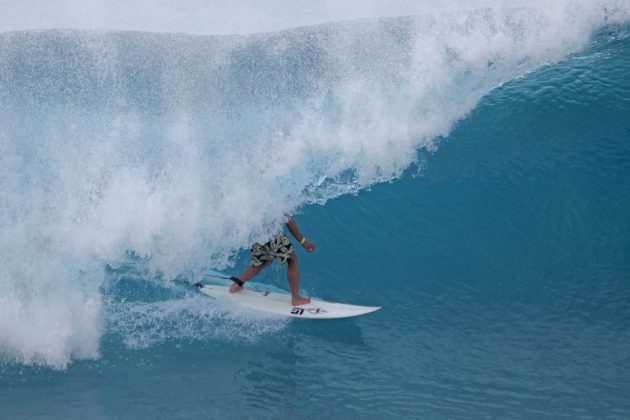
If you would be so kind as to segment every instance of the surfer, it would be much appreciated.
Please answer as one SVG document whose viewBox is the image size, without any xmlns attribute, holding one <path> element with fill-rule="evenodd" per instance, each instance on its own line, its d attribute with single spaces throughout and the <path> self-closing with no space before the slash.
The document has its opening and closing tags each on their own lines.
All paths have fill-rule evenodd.
<svg viewBox="0 0 630 420">
<path fill-rule="evenodd" d="M 250 280 L 271 264 L 274 258 L 278 258 L 281 264 L 287 264 L 287 272 L 292 298 L 292 302 L 293 306 L 308 304 L 310 300 L 299 295 L 299 281 L 300 275 L 298 261 L 298 257 L 289 238 L 282 231 L 279 235 L 263 245 L 259 243 L 254 243 L 251 249 L 251 264 L 239 278 L 239 282 L 234 282 L 230 289 L 230 293 L 234 293 L 242 290 L 244 283 Z M 293 236 L 300 244 L 305 249 L 310 253 L 314 252 L 317 248 L 315 244 L 307 240 L 301 233 L 295 221 L 292 216 L 287 215 L 286 226 Z"/>
</svg>

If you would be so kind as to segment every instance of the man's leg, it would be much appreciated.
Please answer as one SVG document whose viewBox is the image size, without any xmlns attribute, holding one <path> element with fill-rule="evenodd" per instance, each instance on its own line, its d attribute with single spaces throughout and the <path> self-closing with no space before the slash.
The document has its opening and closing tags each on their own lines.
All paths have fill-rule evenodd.
<svg viewBox="0 0 630 420">
<path fill-rule="evenodd" d="M 246 282 L 253 278 L 260 273 L 263 269 L 267 267 L 271 264 L 272 260 L 258 266 L 252 266 L 251 264 L 239 278 L 242 282 Z M 229 290 L 231 294 L 232 293 L 242 290 L 242 288 L 235 283 L 233 283 Z"/>
<path fill-rule="evenodd" d="M 299 286 L 300 274 L 297 253 L 293 250 L 290 257 L 287 262 L 288 266 L 288 279 L 291 291 L 292 303 L 294 306 L 307 304 L 310 303 L 310 299 L 299 296 Z"/>
</svg>

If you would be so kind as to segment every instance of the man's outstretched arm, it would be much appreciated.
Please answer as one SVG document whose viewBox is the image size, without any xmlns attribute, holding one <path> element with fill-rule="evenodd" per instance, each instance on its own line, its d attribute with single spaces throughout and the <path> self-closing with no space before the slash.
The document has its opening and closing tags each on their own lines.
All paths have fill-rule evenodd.
<svg viewBox="0 0 630 420">
<path fill-rule="evenodd" d="M 286 225 L 290 232 L 294 237 L 307 251 L 311 253 L 315 251 L 317 247 L 313 242 L 308 241 L 300 231 L 297 224 L 292 216 L 287 216 L 287 220 Z"/>
</svg>

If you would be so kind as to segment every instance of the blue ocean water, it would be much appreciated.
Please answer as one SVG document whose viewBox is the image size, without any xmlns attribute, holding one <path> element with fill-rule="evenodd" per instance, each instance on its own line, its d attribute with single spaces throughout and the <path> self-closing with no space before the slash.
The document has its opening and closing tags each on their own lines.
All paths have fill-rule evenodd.
<svg viewBox="0 0 630 420">
<path fill-rule="evenodd" d="M 626 418 L 630 417 L 630 15 L 624 2 L 562 2 L 560 7 L 502 8 L 489 1 L 484 7 L 342 21 L 253 34 L 222 36 L 129 31 L 36 29 L 0 33 L 0 264 L 0 418 L 291 418 L 321 416 L 333 418 Z M 313 322 L 272 317 L 206 299 L 190 285 L 214 270 L 238 275 L 248 263 L 247 246 L 277 230 L 285 212 L 294 212 L 303 233 L 320 247 L 314 255 L 300 251 L 303 293 L 323 299 L 384 307 L 378 312 L 360 318 Z M 255 280 L 261 288 L 288 290 L 285 269 L 276 263 Z"/>
</svg>

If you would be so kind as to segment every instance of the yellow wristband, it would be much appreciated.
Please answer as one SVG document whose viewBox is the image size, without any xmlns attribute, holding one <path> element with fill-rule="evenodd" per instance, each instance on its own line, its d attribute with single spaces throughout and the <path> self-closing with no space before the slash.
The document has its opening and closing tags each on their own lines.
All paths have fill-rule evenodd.
<svg viewBox="0 0 630 420">
<path fill-rule="evenodd" d="M 300 245 L 303 245 L 306 240 L 306 239 L 304 236 L 303 238 L 300 242 Z"/>
</svg>

